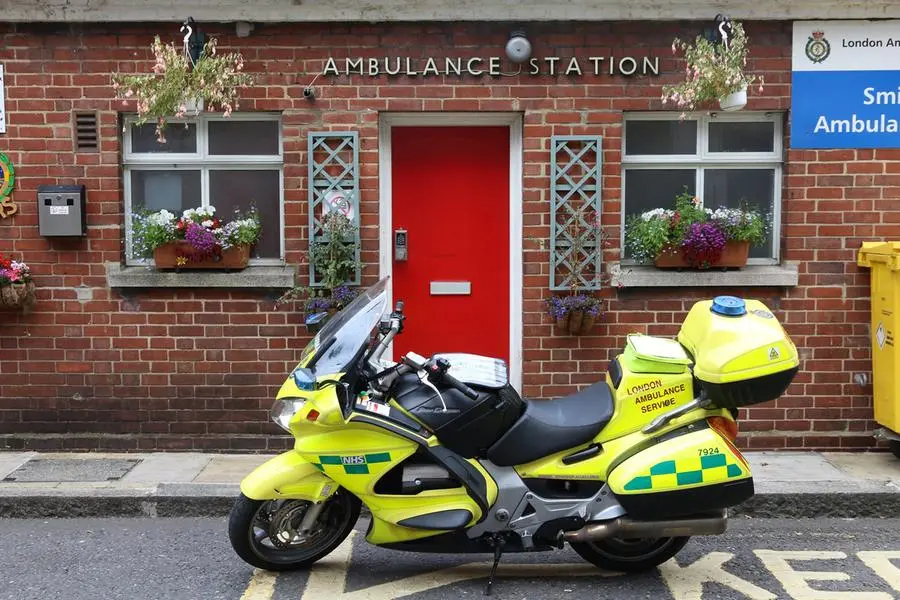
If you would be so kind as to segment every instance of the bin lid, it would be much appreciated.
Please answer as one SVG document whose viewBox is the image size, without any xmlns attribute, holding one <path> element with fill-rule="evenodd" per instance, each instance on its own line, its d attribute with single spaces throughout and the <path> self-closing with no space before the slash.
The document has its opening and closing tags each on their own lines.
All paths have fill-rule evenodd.
<svg viewBox="0 0 900 600">
<path fill-rule="evenodd" d="M 889 242 L 864 242 L 858 254 L 858 266 L 870 267 L 874 264 L 883 264 L 892 270 L 900 270 L 900 241 L 893 241 Z"/>
</svg>

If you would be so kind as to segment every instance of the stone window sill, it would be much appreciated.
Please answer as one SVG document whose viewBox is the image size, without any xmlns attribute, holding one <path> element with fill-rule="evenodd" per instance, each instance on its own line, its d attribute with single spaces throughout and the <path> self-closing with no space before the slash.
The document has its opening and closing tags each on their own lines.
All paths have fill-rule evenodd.
<svg viewBox="0 0 900 600">
<path fill-rule="evenodd" d="M 613 264 L 611 268 L 611 285 L 615 287 L 634 288 L 669 287 L 793 287 L 798 285 L 798 269 L 796 264 L 770 265 L 749 265 L 739 270 L 723 271 L 679 271 L 667 269 L 660 269 L 650 266 L 638 266 Z"/>
<path fill-rule="evenodd" d="M 284 289 L 294 287 L 295 268 L 287 266 L 250 266 L 240 271 L 200 271 L 180 272 L 160 271 L 142 266 L 124 266 L 117 263 L 106 263 L 107 281 L 110 288 L 277 288 Z"/>
</svg>

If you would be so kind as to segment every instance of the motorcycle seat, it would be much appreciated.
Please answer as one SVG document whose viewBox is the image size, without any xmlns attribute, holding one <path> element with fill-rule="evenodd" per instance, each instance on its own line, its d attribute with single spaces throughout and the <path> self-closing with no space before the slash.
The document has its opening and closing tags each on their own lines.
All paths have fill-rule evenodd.
<svg viewBox="0 0 900 600">
<path fill-rule="evenodd" d="M 524 464 L 560 451 L 576 447 L 592 440 L 610 421 L 614 412 L 614 401 L 608 385 L 604 380 L 567 397 L 554 400 L 526 400 L 524 413 L 503 436 L 487 450 L 487 459 L 499 466 L 512 466 Z"/>
</svg>

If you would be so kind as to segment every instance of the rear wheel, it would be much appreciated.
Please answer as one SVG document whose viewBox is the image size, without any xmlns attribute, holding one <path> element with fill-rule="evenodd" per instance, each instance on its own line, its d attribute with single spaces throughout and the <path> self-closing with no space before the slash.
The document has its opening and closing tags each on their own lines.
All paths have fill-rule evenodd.
<svg viewBox="0 0 900 600">
<path fill-rule="evenodd" d="M 594 542 L 576 543 L 571 543 L 572 548 L 584 559 L 605 570 L 623 572 L 637 572 L 649 570 L 667 561 L 680 551 L 688 541 L 690 537 L 666 537 L 664 538 L 610 538 Z"/>
<path fill-rule="evenodd" d="M 359 499 L 344 490 L 339 490 L 327 500 L 315 516 L 314 520 L 305 527 L 300 527 L 310 510 L 318 510 L 312 503 L 300 500 L 252 500 L 241 494 L 233 506 L 229 518 L 229 538 L 236 553 L 246 562 L 261 569 L 277 571 L 305 568 L 332 552 L 351 532 L 359 516 L 361 505 Z"/>
<path fill-rule="evenodd" d="M 900 458 L 900 441 L 892 440 L 889 445 L 891 452 L 898 458 Z"/>
</svg>

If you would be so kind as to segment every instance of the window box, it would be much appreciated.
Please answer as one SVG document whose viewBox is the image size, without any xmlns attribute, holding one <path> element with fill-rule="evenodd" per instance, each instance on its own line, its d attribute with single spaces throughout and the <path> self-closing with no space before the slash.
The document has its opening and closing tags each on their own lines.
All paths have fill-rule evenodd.
<svg viewBox="0 0 900 600">
<path fill-rule="evenodd" d="M 201 259 L 189 259 L 186 263 L 184 257 L 190 257 L 194 252 L 193 246 L 181 240 L 161 245 L 154 250 L 154 261 L 157 269 L 174 269 L 179 270 L 204 269 L 239 270 L 247 267 L 250 256 L 250 245 L 235 246 L 224 250 L 219 254 Z"/>
<path fill-rule="evenodd" d="M 745 241 L 728 241 L 725 245 L 720 258 L 714 263 L 709 265 L 709 268 L 740 268 L 746 266 L 748 258 L 750 246 L 749 242 Z M 658 268 L 692 268 L 678 248 L 667 246 L 655 260 L 654 264 Z"/>
</svg>

